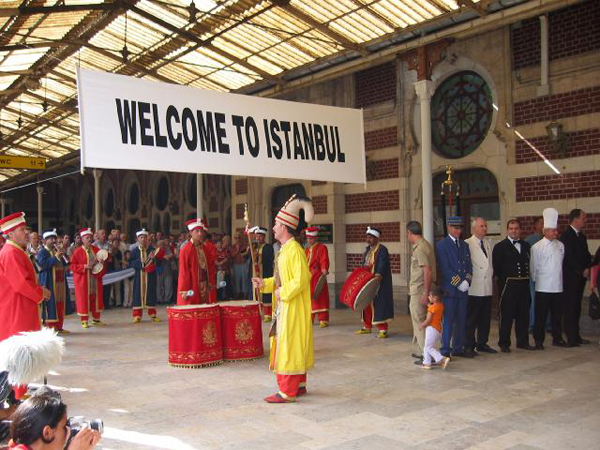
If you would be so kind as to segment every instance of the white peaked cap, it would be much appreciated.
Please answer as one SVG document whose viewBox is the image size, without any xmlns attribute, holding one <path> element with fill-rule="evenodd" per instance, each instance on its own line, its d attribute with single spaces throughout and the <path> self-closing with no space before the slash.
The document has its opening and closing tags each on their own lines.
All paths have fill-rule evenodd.
<svg viewBox="0 0 600 450">
<path fill-rule="evenodd" d="M 555 229 L 557 228 L 558 218 L 558 212 L 556 209 L 552 208 L 547 208 L 543 210 L 543 219 L 544 223 L 543 227 L 546 228 L 551 229 Z"/>
<path fill-rule="evenodd" d="M 136 237 L 141 237 L 139 236 L 146 235 L 147 237 L 148 233 L 145 229 L 142 229 L 136 232 Z"/>
<path fill-rule="evenodd" d="M 44 232 L 43 235 L 43 239 L 46 239 L 50 237 L 57 237 L 57 231 L 56 229 L 52 229 L 54 230 Z"/>
</svg>

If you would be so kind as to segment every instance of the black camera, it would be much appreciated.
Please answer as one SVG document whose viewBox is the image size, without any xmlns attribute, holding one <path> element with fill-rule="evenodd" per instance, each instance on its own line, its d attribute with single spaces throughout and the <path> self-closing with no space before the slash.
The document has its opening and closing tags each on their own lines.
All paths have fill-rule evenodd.
<svg viewBox="0 0 600 450">
<path fill-rule="evenodd" d="M 72 439 L 82 428 L 86 426 L 93 430 L 95 430 L 102 434 L 104 430 L 103 422 L 102 419 L 94 419 L 88 420 L 83 416 L 74 416 L 67 419 L 67 424 L 70 428 L 70 439 Z"/>
</svg>

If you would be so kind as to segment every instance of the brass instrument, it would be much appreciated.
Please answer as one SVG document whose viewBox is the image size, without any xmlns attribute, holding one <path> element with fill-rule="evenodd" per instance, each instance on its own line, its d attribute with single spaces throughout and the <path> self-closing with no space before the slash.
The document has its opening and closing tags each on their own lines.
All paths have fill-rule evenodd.
<svg viewBox="0 0 600 450">
<path fill-rule="evenodd" d="M 93 262 L 92 273 L 94 275 L 99 273 L 103 270 L 104 266 L 104 262 L 108 259 L 108 251 L 103 249 L 100 249 L 94 256 L 92 260 L 91 258 L 91 262 Z"/>
<path fill-rule="evenodd" d="M 61 255 L 60 259 L 64 265 L 69 265 L 70 261 L 68 256 L 67 256 L 66 252 L 62 246 L 61 244 L 60 248 L 57 244 L 54 244 L 54 250 L 56 254 L 60 253 Z"/>
</svg>

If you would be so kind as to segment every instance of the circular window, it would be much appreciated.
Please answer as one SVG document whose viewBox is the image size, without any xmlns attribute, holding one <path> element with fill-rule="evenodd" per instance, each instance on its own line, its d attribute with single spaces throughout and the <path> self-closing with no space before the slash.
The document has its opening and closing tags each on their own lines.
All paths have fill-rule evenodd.
<svg viewBox="0 0 600 450">
<path fill-rule="evenodd" d="M 450 76 L 437 88 L 432 100 L 431 112 L 432 130 L 432 139 L 434 147 L 442 156 L 455 159 L 463 157 L 476 150 L 485 137 L 490 127 L 493 113 L 493 102 L 491 92 L 485 80 L 475 72 L 469 71 L 463 71 Z"/>
<path fill-rule="evenodd" d="M 93 215 L 93 198 L 91 192 L 88 192 L 86 197 L 85 198 L 85 204 L 84 206 L 85 216 L 87 219 L 91 219 Z"/>
<path fill-rule="evenodd" d="M 162 211 L 166 208 L 169 198 L 169 185 L 168 181 L 166 177 L 162 177 L 157 184 L 157 188 L 155 196 L 155 203 L 158 209 Z"/>
<path fill-rule="evenodd" d="M 107 217 L 111 217 L 113 215 L 114 211 L 114 193 L 112 188 L 109 188 L 106 192 L 104 200 L 104 211 Z"/>
<path fill-rule="evenodd" d="M 140 202 L 139 193 L 139 188 L 137 183 L 132 183 L 129 189 L 128 198 L 128 210 L 130 214 L 136 214 L 139 208 L 139 200 Z"/>
</svg>

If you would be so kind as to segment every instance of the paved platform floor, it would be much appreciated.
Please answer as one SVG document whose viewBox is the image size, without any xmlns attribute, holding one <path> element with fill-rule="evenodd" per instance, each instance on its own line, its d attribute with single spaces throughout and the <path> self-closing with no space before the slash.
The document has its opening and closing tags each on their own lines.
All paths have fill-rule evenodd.
<svg viewBox="0 0 600 450">
<path fill-rule="evenodd" d="M 316 369 L 309 374 L 308 385 L 309 394 L 295 404 L 268 405 L 262 399 L 276 390 L 275 378 L 267 369 L 267 359 L 194 370 L 170 368 L 167 364 L 167 323 L 154 324 L 146 321 L 138 325 L 131 324 L 129 310 L 113 309 L 103 315 L 108 327 L 81 330 L 75 317 L 68 319 L 66 327 L 73 332 L 66 337 L 67 353 L 61 365 L 49 379 L 50 384 L 61 388 L 70 414 L 104 418 L 106 430 L 99 449 L 304 449 L 469 449 L 473 450 L 530 449 L 594 449 L 600 446 L 600 351 L 597 335 L 588 336 L 594 344 L 568 350 L 549 346 L 542 352 L 515 350 L 509 354 L 483 355 L 473 360 L 457 359 L 444 372 L 440 369 L 425 371 L 415 366 L 411 357 L 411 332 L 408 317 L 402 316 L 393 322 L 390 339 L 378 340 L 372 335 L 356 336 L 352 333 L 359 325 L 358 316 L 348 310 L 334 310 L 330 329 L 314 328 Z M 166 315 L 163 307 L 158 313 L 165 320 Z"/>
</svg>

